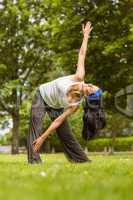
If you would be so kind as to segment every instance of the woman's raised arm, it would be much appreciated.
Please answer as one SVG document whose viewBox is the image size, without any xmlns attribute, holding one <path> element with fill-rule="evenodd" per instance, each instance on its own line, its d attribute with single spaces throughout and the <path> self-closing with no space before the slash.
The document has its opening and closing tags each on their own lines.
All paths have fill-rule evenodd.
<svg viewBox="0 0 133 200">
<path fill-rule="evenodd" d="M 83 38 L 82 44 L 81 46 L 78 57 L 77 69 L 75 75 L 74 74 L 75 79 L 80 81 L 84 80 L 85 72 L 85 58 L 87 49 L 87 45 L 89 36 L 92 29 L 91 23 L 89 22 L 87 22 L 85 26 L 83 25 L 82 24 Z"/>
</svg>

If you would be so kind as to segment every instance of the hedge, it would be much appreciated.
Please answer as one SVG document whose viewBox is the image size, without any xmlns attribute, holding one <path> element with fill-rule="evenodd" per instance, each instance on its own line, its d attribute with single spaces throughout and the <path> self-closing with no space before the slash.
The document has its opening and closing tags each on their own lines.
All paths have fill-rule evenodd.
<svg viewBox="0 0 133 200">
<path fill-rule="evenodd" d="M 94 139 L 86 142 L 87 141 L 83 141 L 82 140 L 81 145 L 83 148 L 87 148 L 89 152 L 90 151 L 104 151 L 105 147 L 108 149 L 111 147 L 112 147 L 112 139 L 110 138 L 96 138 L 98 139 Z M 129 151 L 133 150 L 133 136 L 129 136 L 131 137 L 118 137 L 115 139 L 114 148 L 115 151 Z M 56 150 L 58 151 L 63 149 L 60 147 L 60 143 L 52 143 L 52 147 L 54 147 L 56 152 Z"/>
</svg>

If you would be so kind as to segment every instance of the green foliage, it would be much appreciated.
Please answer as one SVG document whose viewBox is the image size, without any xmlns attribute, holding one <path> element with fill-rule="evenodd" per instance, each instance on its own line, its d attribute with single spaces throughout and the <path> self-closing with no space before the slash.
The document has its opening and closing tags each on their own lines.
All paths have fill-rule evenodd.
<svg viewBox="0 0 133 200">
<path fill-rule="evenodd" d="M 4 135 L 5 136 L 0 137 L 0 145 L 10 145 L 11 143 L 11 133 L 8 133 Z"/>
<path fill-rule="evenodd" d="M 35 86 L 49 78 L 49 69 L 52 77 L 53 78 L 60 75 L 60 71 L 62 70 L 67 73 L 74 73 L 75 69 L 74 66 L 77 61 L 77 51 L 80 47 L 82 38 L 81 29 L 81 23 L 90 20 L 94 26 L 91 38 L 88 46 L 89 48 L 89 53 L 86 60 L 86 80 L 96 83 L 113 94 L 120 88 L 132 82 L 132 76 L 128 78 L 131 72 L 132 60 L 131 58 L 132 46 L 132 20 L 133 16 L 132 11 L 132 3 L 125 0 L 117 2 L 109 1 L 100 1 L 98 2 L 82 0 L 65 2 L 61 0 L 55 1 L 45 1 L 43 0 L 38 4 L 33 1 L 27 2 L 17 0 L 15 4 L 9 1 L 5 3 L 0 11 L 1 23 L 1 29 L 0 33 L 1 39 L 1 65 L 6 67 L 6 78 L 2 79 L 2 82 L 14 80 L 21 79 L 29 68 L 32 68 L 32 76 L 27 80 L 30 84 Z M 111 73 L 112 77 L 108 83 Z M 37 63 L 33 64 L 37 58 Z M 57 73 L 55 76 L 54 74 L 57 69 Z"/>
<path fill-rule="evenodd" d="M 126 117 L 115 110 L 114 111 L 108 110 L 106 110 L 106 116 L 107 124 L 106 126 L 101 132 L 103 136 L 113 136 L 114 133 L 116 135 L 114 136 L 119 136 L 124 135 L 124 129 L 132 129 L 132 119 L 128 118 L 126 118 Z M 126 134 L 128 135 L 132 134 L 132 131 L 128 131 L 131 132 Z"/>
<path fill-rule="evenodd" d="M 102 152 L 106 149 L 108 152 L 109 150 L 112 146 L 112 139 L 110 138 L 98 138 L 91 140 L 86 142 L 86 141 L 81 140 L 80 142 L 84 150 L 86 148 L 89 150 L 87 151 L 94 152 Z M 114 151 L 132 151 L 133 149 L 133 136 L 129 137 L 116 137 L 115 141 L 115 145 L 113 145 Z M 55 141 L 51 143 L 51 146 L 55 148 L 55 151 L 62 151 L 63 149 L 61 147 L 60 143 L 59 143 L 54 140 Z"/>
<path fill-rule="evenodd" d="M 105 147 L 106 148 L 109 150 L 110 147 L 112 147 L 112 139 L 110 138 L 101 138 L 97 139 L 90 141 L 86 143 L 86 147 L 87 147 L 89 151 L 97 151 L 95 152 L 99 151 L 97 152 L 101 151 L 104 151 Z M 117 137 L 115 140 L 114 150 L 117 151 L 131 151 L 133 148 L 133 137 Z"/>
<path fill-rule="evenodd" d="M 93 29 L 88 46 L 88 53 L 86 59 L 86 81 L 97 84 L 104 89 L 105 95 L 106 107 L 114 108 L 114 94 L 120 89 L 133 82 L 133 72 L 132 68 L 133 62 L 132 56 L 133 48 L 133 27 L 132 23 L 133 19 L 133 5 L 132 1 L 122 0 L 124 1 L 95 1 L 81 0 L 75 1 L 51 0 L 53 1 L 45 0 L 37 1 L 31 0 L 29 1 L 19 0 L 14 1 L 2 1 L 0 9 L 0 90 L 1 94 L 0 101 L 0 111 L 7 111 L 13 118 L 14 112 L 19 119 L 19 114 L 21 115 L 20 132 L 23 139 L 23 145 L 28 128 L 28 119 L 29 111 L 25 107 L 31 100 L 31 92 L 42 83 L 53 79 L 59 76 L 69 74 L 75 73 L 78 54 L 82 39 L 81 24 L 88 20 L 92 21 Z M 70 120 L 73 128 L 73 131 L 79 139 L 81 130 L 81 110 Z M 116 127 L 113 120 L 109 120 L 109 128 L 116 132 Z M 121 133 L 121 129 L 116 133 Z M 25 98 L 29 99 L 24 102 Z M 21 101 L 24 104 L 21 106 Z"/>
</svg>

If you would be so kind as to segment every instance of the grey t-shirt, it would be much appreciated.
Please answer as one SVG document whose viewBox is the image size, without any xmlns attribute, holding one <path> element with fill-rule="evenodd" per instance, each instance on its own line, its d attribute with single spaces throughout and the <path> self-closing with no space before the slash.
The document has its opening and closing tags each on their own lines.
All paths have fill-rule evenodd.
<svg viewBox="0 0 133 200">
<path fill-rule="evenodd" d="M 78 104 L 82 101 L 79 101 L 73 104 L 69 104 L 67 100 L 67 95 L 66 97 L 67 92 L 71 85 L 78 83 L 80 82 L 72 79 L 73 75 L 70 75 L 68 76 L 61 77 L 49 82 L 43 84 L 39 86 L 40 93 L 42 97 L 46 103 L 48 105 L 53 108 L 66 108 L 73 105 L 80 105 Z"/>
</svg>

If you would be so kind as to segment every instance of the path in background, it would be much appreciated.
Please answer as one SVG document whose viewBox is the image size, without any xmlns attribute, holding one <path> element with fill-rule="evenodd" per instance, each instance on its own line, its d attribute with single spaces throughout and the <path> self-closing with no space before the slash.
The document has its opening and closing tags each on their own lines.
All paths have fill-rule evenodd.
<svg viewBox="0 0 133 200">
<path fill-rule="evenodd" d="M 11 151 L 11 146 L 0 146 L 0 153 L 10 153 Z"/>
</svg>

